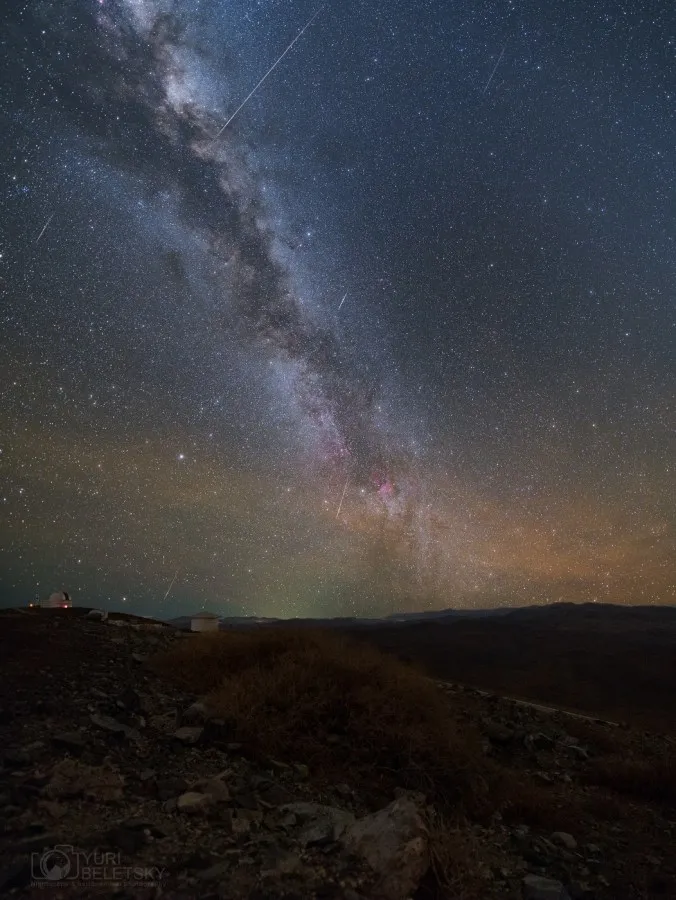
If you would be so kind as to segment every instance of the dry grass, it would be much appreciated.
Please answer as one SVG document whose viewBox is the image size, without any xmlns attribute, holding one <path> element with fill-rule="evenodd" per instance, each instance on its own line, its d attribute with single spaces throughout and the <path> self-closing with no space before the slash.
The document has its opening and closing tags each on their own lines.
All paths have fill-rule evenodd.
<svg viewBox="0 0 676 900">
<path fill-rule="evenodd" d="M 565 724 L 565 730 L 570 736 L 574 737 L 582 744 L 590 748 L 595 752 L 600 754 L 617 753 L 626 742 L 626 735 L 621 729 L 611 726 L 607 726 L 571 717 L 566 717 Z"/>
<path fill-rule="evenodd" d="M 422 884 L 419 893 L 422 897 L 437 900 L 441 898 L 463 898 L 463 900 L 483 900 L 486 893 L 486 879 L 481 875 L 486 863 L 486 848 L 468 829 L 447 821 L 436 812 L 430 812 L 427 824 L 430 837 L 431 861 L 429 877 Z"/>
<path fill-rule="evenodd" d="M 627 804 L 625 800 L 610 792 L 604 789 L 586 795 L 582 800 L 582 808 L 587 813 L 596 821 L 617 822 L 627 817 Z"/>
<path fill-rule="evenodd" d="M 614 756 L 595 761 L 587 770 L 587 778 L 593 784 L 608 788 L 617 793 L 638 801 L 659 803 L 676 806 L 676 760 L 673 755 L 666 754 L 660 757 L 649 759 L 628 758 L 624 756 Z"/>
<path fill-rule="evenodd" d="M 455 722 L 446 699 L 422 674 L 370 646 L 330 632 L 264 629 L 247 632 L 226 632 L 183 641 L 177 648 L 155 659 L 153 667 L 188 690 L 207 695 L 210 707 L 232 727 L 235 738 L 267 756 L 306 762 L 318 776 L 343 777 L 387 789 L 394 785 L 420 790 L 446 808 L 478 811 L 487 804 L 488 778 L 477 730 Z"/>
<path fill-rule="evenodd" d="M 495 798 L 501 810 L 504 821 L 509 824 L 524 824 L 539 830 L 578 831 L 581 811 L 578 800 L 570 791 L 560 786 L 548 786 L 516 775 L 503 780 L 499 795 Z"/>
<path fill-rule="evenodd" d="M 486 757 L 478 730 L 467 717 L 461 696 L 456 707 L 424 674 L 367 644 L 333 632 L 283 629 L 254 630 L 247 632 L 227 632 L 184 640 L 173 650 L 154 659 L 153 668 L 186 689 L 205 697 L 212 712 L 226 721 L 230 735 L 261 756 L 307 763 L 317 781 L 347 781 L 359 789 L 363 797 L 380 806 L 395 786 L 423 791 L 434 807 L 429 824 L 432 869 L 424 885 L 430 897 L 459 897 L 476 900 L 486 895 L 480 862 L 486 860 L 485 850 L 472 843 L 470 821 L 482 822 L 499 809 L 507 823 L 525 823 L 539 829 L 578 832 L 582 810 L 579 799 L 565 787 L 540 784 Z"/>
</svg>

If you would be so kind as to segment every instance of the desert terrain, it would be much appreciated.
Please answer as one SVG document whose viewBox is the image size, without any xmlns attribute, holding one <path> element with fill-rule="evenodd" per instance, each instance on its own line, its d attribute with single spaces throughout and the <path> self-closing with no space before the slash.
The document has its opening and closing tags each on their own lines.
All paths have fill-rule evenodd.
<svg viewBox="0 0 676 900">
<path fill-rule="evenodd" d="M 548 635 L 542 625 L 471 621 L 360 627 L 350 636 L 335 628 L 263 627 L 194 635 L 160 622 L 74 610 L 7 610 L 0 614 L 0 818 L 0 893 L 9 897 L 214 898 L 264 900 L 647 900 L 676 896 L 676 755 L 672 737 L 645 727 L 639 689 L 656 681 L 668 657 L 656 653 L 627 699 L 614 703 L 609 680 L 601 680 L 595 695 L 575 694 L 574 685 L 593 684 L 596 662 L 612 665 L 621 688 L 621 672 L 640 672 L 638 649 L 622 664 L 619 646 L 637 647 L 622 630 L 614 652 L 608 640 L 599 653 L 573 628 L 576 654 L 566 644 L 567 628 Z M 500 691 L 623 719 L 620 725 L 541 710 L 498 696 Z M 665 686 L 647 713 L 659 724 L 669 713 Z M 575 662 L 557 685 L 555 674 L 564 659 Z M 489 694 L 458 683 L 461 678 L 491 689 Z M 421 658 L 425 671 L 396 657 Z"/>
</svg>

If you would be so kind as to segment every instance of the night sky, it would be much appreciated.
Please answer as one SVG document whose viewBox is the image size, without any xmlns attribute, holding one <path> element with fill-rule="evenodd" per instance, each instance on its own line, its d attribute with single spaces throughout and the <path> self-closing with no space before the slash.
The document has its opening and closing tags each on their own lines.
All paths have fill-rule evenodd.
<svg viewBox="0 0 676 900">
<path fill-rule="evenodd" d="M 0 41 L 0 588 L 2 604 L 25 604 L 62 587 L 80 604 L 169 616 L 198 610 L 270 616 L 379 615 L 393 611 L 588 600 L 664 604 L 676 601 L 676 9 L 671 2 L 331 0 L 322 7 L 297 0 L 23 0 L 5 6 Z M 299 33 L 299 38 L 230 122 L 242 102 Z"/>
</svg>

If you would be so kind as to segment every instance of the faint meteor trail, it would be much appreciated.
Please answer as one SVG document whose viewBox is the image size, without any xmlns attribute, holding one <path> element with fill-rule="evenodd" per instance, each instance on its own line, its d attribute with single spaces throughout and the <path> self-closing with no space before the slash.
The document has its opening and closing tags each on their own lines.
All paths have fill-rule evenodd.
<svg viewBox="0 0 676 900">
<path fill-rule="evenodd" d="M 336 515 L 336 520 L 340 514 L 342 507 L 347 488 L 349 480 L 350 479 L 347 479 L 342 494 L 338 509 Z"/>
<path fill-rule="evenodd" d="M 506 49 L 507 43 L 503 47 L 503 48 L 496 63 L 482 92 L 482 96 L 486 92 L 501 61 Z"/>
<path fill-rule="evenodd" d="M 162 602 L 166 601 L 167 598 L 174 584 L 179 573 L 179 570 L 177 570 L 174 575 L 166 592 L 163 598 Z"/>
<path fill-rule="evenodd" d="M 222 127 L 217 133 L 213 140 L 218 138 L 234 119 L 267 78 L 274 70 L 292 48 L 318 15 L 322 8 L 321 5 L 280 56 L 260 80 Z"/>
<path fill-rule="evenodd" d="M 341 301 L 338 307 L 338 310 L 340 310 L 344 302 L 348 295 L 348 293 L 346 292 Z"/>
<path fill-rule="evenodd" d="M 37 245 L 42 237 L 54 216 L 54 212 L 47 220 L 36 240 L 35 243 Z"/>
</svg>

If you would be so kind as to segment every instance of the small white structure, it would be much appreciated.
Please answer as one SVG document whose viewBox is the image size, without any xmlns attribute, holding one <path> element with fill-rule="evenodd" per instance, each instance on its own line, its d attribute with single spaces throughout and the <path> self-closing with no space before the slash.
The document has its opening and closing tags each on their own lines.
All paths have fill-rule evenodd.
<svg viewBox="0 0 676 900">
<path fill-rule="evenodd" d="M 66 591 L 59 591 L 51 594 L 47 599 L 40 602 L 40 608 L 72 608 L 72 600 Z"/>
<path fill-rule="evenodd" d="M 219 630 L 220 618 L 218 615 L 207 612 L 201 612 L 191 617 L 190 630 L 193 632 L 215 632 Z"/>
</svg>

